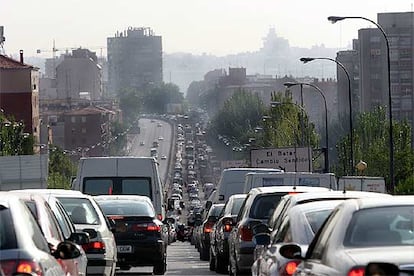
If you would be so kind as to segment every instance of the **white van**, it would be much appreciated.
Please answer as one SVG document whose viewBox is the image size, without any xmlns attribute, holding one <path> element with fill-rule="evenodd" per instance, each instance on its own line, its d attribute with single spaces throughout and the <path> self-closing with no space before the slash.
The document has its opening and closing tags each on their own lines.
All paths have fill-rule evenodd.
<svg viewBox="0 0 414 276">
<path fill-rule="evenodd" d="M 332 173 L 324 173 L 298 172 L 281 172 L 277 173 L 269 172 L 254 172 L 246 174 L 245 179 L 244 188 L 243 192 L 247 193 L 253 188 L 259 187 L 278 186 L 302 186 L 323 187 L 328 188 L 333 190 L 337 190 L 337 183 L 335 175 Z"/>
<path fill-rule="evenodd" d="M 234 194 L 239 194 L 243 193 L 245 179 L 245 175 L 250 172 L 271 172 L 278 173 L 283 171 L 279 169 L 261 168 L 229 168 L 223 170 L 219 181 L 217 185 L 217 191 L 216 196 L 213 203 L 225 203 L 230 196 Z"/>
<path fill-rule="evenodd" d="M 165 212 L 163 194 L 163 188 L 158 169 L 158 164 L 153 157 L 136 157 L 126 156 L 124 157 L 91 157 L 81 158 L 79 162 L 77 176 L 72 185 L 72 190 L 78 190 L 86 194 L 94 195 L 140 195 L 147 196 L 151 199 L 160 221 L 165 218 Z"/>
</svg>

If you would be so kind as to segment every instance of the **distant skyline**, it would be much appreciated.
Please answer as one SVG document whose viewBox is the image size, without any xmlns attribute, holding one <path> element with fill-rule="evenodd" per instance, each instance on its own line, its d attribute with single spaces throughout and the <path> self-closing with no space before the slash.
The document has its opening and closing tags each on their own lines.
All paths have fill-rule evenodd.
<svg viewBox="0 0 414 276">
<path fill-rule="evenodd" d="M 37 1 L 27 0 L 0 0 L 0 25 L 4 26 L 6 40 L 4 46 L 6 54 L 16 54 L 20 49 L 24 50 L 26 56 L 36 56 L 36 50 L 41 48 L 42 54 L 38 57 L 47 57 L 52 55 L 53 39 L 58 50 L 81 47 L 96 51 L 99 57 L 101 49 L 105 52 L 106 38 L 130 27 L 150 27 L 156 35 L 163 36 L 163 52 L 169 54 L 179 52 L 198 54 L 208 54 L 220 56 L 259 50 L 262 46 L 262 38 L 266 36 L 270 27 L 274 27 L 278 36 L 288 39 L 291 47 L 311 48 L 316 45 L 324 45 L 329 48 L 349 49 L 352 39 L 357 38 L 358 28 L 374 27 L 368 22 L 361 20 L 348 20 L 332 24 L 326 18 L 331 15 L 346 16 L 364 16 L 377 22 L 377 13 L 390 12 L 409 12 L 413 10 L 413 0 L 349 0 L 345 1 L 331 0 L 291 0 L 287 1 L 267 0 L 155 0 L 148 1 L 132 0 L 111 1 L 107 0 L 41 0 Z"/>
</svg>

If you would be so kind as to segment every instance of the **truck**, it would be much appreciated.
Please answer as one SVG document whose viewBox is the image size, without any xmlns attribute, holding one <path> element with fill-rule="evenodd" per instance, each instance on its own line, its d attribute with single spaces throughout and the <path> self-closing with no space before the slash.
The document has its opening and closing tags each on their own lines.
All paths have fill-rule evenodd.
<svg viewBox="0 0 414 276">
<path fill-rule="evenodd" d="M 373 192 L 386 193 L 386 189 L 385 180 L 383 177 L 360 176 L 344 176 L 338 179 L 338 190 L 345 190 L 366 191 Z"/>
</svg>

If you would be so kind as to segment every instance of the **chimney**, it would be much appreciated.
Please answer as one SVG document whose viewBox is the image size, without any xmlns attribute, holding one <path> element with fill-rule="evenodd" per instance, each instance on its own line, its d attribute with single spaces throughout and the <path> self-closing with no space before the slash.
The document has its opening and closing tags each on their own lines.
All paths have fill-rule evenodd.
<svg viewBox="0 0 414 276">
<path fill-rule="evenodd" d="M 23 64 L 24 64 L 23 51 L 24 50 L 20 50 L 20 63 Z"/>
</svg>

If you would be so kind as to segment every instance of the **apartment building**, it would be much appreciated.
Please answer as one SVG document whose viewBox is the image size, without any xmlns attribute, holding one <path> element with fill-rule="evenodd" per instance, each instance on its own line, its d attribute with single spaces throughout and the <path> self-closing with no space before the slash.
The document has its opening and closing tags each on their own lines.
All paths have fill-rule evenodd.
<svg viewBox="0 0 414 276">
<path fill-rule="evenodd" d="M 163 81 L 162 54 L 162 40 L 161 36 L 156 36 L 150 28 L 130 28 L 122 32 L 117 32 L 114 37 L 107 38 L 108 70 L 108 89 L 109 95 L 115 96 L 121 90 L 127 88 L 144 88 L 149 85 L 159 84 Z"/>
<path fill-rule="evenodd" d="M 22 121 L 25 126 L 24 132 L 33 135 L 35 143 L 39 141 L 40 124 L 39 117 L 39 73 L 38 68 L 25 64 L 23 57 L 23 51 L 20 51 L 20 60 L 18 61 L 4 55 L 0 55 L 0 106 L 1 110 L 5 115 L 13 117 L 15 121 Z"/>
</svg>

